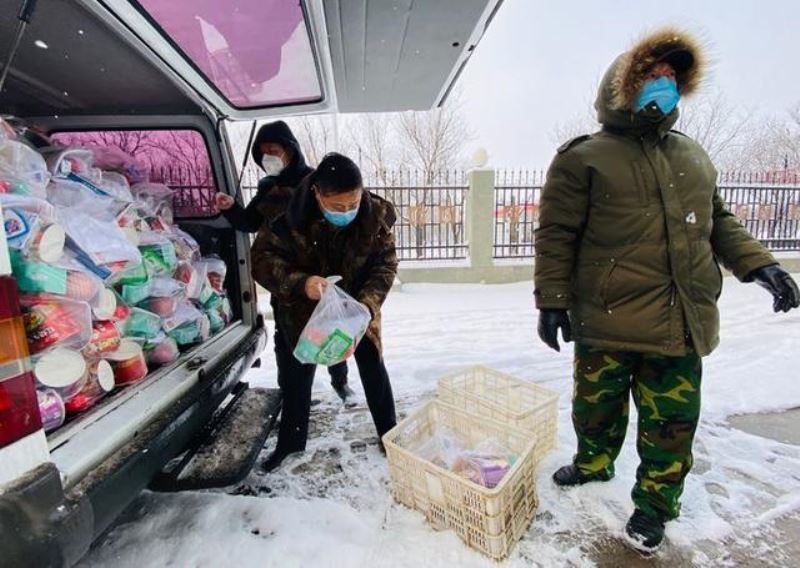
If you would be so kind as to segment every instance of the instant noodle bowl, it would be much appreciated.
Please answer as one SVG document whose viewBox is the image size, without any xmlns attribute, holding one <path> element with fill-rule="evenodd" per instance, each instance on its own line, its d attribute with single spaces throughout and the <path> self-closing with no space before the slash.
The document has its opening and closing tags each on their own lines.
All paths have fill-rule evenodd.
<svg viewBox="0 0 800 568">
<path fill-rule="evenodd" d="M 41 356 L 34 364 L 34 375 L 37 381 L 41 386 L 55 390 L 64 399 L 68 399 L 77 394 L 83 387 L 87 379 L 87 364 L 83 357 L 78 351 L 62 348 L 56 348 Z"/>
<path fill-rule="evenodd" d="M 116 351 L 121 343 L 121 334 L 118 328 L 110 321 L 98 321 L 93 323 L 93 332 L 88 344 L 83 348 L 82 353 L 87 357 L 95 357 Z"/>
<path fill-rule="evenodd" d="M 115 379 L 113 370 L 109 362 L 104 360 L 95 360 L 88 364 L 88 378 L 80 392 L 65 401 L 65 407 L 68 415 L 84 412 L 92 407 L 101 399 L 113 390 L 115 383 Z"/>
<path fill-rule="evenodd" d="M 104 357 L 110 364 L 113 370 L 115 385 L 120 386 L 129 385 L 140 381 L 147 376 L 148 370 L 142 347 L 134 341 L 128 340 L 123 340 L 118 350 Z"/>
<path fill-rule="evenodd" d="M 42 422 L 45 432 L 49 432 L 58 428 L 63 425 L 66 417 L 65 403 L 59 394 L 53 389 L 38 389 L 37 394 L 38 404 Z"/>
<path fill-rule="evenodd" d="M 94 316 L 97 320 L 108 320 L 115 319 L 115 315 L 117 308 L 117 297 L 113 290 L 107 288 L 103 288 L 97 298 L 96 304 L 92 309 Z"/>
<path fill-rule="evenodd" d="M 60 259 L 64 251 L 66 236 L 64 229 L 59 225 L 54 224 L 46 227 L 33 237 L 33 241 L 31 245 L 30 255 L 44 262 L 50 263 L 55 262 Z"/>
<path fill-rule="evenodd" d="M 22 296 L 20 300 L 23 312 L 23 320 L 27 336 L 30 353 L 36 354 L 55 346 L 81 348 L 85 347 L 91 336 L 91 312 L 87 303 L 77 302 L 55 296 L 36 295 L 34 296 Z"/>
</svg>

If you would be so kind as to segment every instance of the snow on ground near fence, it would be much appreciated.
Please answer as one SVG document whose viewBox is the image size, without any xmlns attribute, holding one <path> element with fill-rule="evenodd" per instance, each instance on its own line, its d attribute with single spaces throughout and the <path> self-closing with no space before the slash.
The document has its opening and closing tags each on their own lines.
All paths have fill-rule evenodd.
<svg viewBox="0 0 800 568">
<path fill-rule="evenodd" d="M 314 433 L 305 455 L 291 459 L 279 473 L 267 476 L 255 471 L 237 491 L 163 495 L 146 492 L 131 513 L 84 562 L 83 566 L 316 566 L 489 566 L 493 564 L 464 546 L 453 533 L 430 531 L 421 515 L 393 504 L 389 491 L 387 466 L 373 444 L 361 449 L 352 443 L 374 435 L 366 412 L 342 412 L 329 387 L 327 373 L 319 371 L 314 394 L 323 402 L 312 411 Z M 629 497 L 637 463 L 634 441 L 635 412 L 614 480 L 565 491 L 557 490 L 548 477 L 557 466 L 569 461 L 576 441 L 570 424 L 571 360 L 569 349 L 559 354 L 547 350 L 536 338 L 531 285 L 409 285 L 389 296 L 384 315 L 386 357 L 400 410 L 407 411 L 435 393 L 437 377 L 453 369 L 482 363 L 559 390 L 559 446 L 540 467 L 538 491 L 541 505 L 530 530 L 508 561 L 508 566 L 547 566 L 628 563 L 615 541 L 632 509 Z M 745 559 L 786 563 L 779 534 L 769 523 L 800 510 L 800 449 L 731 429 L 725 421 L 730 414 L 800 407 L 800 313 L 773 315 L 769 296 L 755 285 L 743 285 L 728 277 L 722 299 L 722 347 L 705 362 L 702 421 L 695 449 L 695 468 L 687 481 L 682 519 L 668 526 L 668 544 L 658 557 L 666 564 L 723 564 Z M 253 384 L 275 386 L 274 360 L 268 348 L 261 369 L 250 371 Z M 351 365 L 352 383 L 358 383 L 355 365 Z"/>
</svg>

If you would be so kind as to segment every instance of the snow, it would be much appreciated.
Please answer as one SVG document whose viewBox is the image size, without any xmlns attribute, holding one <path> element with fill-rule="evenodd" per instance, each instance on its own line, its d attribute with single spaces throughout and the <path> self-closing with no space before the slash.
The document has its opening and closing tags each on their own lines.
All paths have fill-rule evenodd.
<svg viewBox="0 0 800 568">
<path fill-rule="evenodd" d="M 312 433 L 306 453 L 289 459 L 280 471 L 266 476 L 255 470 L 241 487 L 225 491 L 172 494 L 144 493 L 133 510 L 84 561 L 81 566 L 280 566 L 492 566 L 491 562 L 464 546 L 454 533 L 430 530 L 422 515 L 392 503 L 386 463 L 374 444 L 374 430 L 363 406 L 352 411 L 341 409 L 322 370 L 315 385 L 315 397 L 322 402 L 312 410 Z M 481 363 L 559 391 L 559 447 L 542 462 L 538 477 L 539 510 L 527 534 L 506 562 L 507 566 L 604 565 L 631 563 L 616 541 L 632 509 L 629 495 L 638 462 L 635 450 L 635 415 L 613 481 L 561 491 L 548 479 L 555 468 L 569 462 L 576 442 L 570 420 L 571 348 L 552 353 L 536 337 L 531 285 L 526 283 L 509 285 L 406 285 L 391 294 L 384 312 L 385 355 L 400 411 L 407 411 L 435 394 L 437 377 L 451 370 Z M 795 370 L 800 364 L 800 311 L 777 315 L 771 313 L 771 299 L 762 289 L 727 278 L 722 299 L 722 346 L 705 361 L 702 421 L 695 446 L 695 468 L 687 480 L 681 519 L 668 525 L 668 543 L 658 558 L 674 565 L 730 565 L 747 561 L 785 563 L 774 521 L 800 511 L 800 448 L 731 429 L 726 420 L 732 414 L 782 410 L 800 406 L 800 381 Z M 275 386 L 274 359 L 266 352 L 262 368 L 250 372 L 251 385 Z M 360 393 L 355 365 L 350 366 L 353 387 Z"/>
</svg>

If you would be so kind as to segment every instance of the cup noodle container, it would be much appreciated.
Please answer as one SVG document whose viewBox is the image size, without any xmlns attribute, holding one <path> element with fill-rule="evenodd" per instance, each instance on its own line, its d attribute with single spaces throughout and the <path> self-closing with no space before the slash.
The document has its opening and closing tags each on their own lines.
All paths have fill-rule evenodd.
<svg viewBox="0 0 800 568">
<path fill-rule="evenodd" d="M 142 380 L 147 376 L 148 370 L 144 354 L 141 346 L 137 343 L 128 339 L 122 341 L 118 350 L 103 357 L 110 363 L 113 370 L 115 383 L 117 386 L 121 386 L 133 384 Z"/>
<path fill-rule="evenodd" d="M 59 225 L 54 224 L 44 228 L 34 236 L 31 246 L 31 255 L 40 260 L 47 263 L 52 263 L 60 259 L 64 251 L 66 235 L 64 229 Z"/>
<path fill-rule="evenodd" d="M 86 362 L 80 352 L 64 348 L 55 348 L 38 358 L 34 365 L 34 376 L 41 387 L 53 389 L 65 400 L 77 394 L 83 388 L 88 376 L 88 370 Z"/>
<path fill-rule="evenodd" d="M 110 320 L 114 319 L 117 308 L 117 297 L 113 290 L 107 288 L 103 288 L 97 298 L 96 305 L 92 308 L 94 319 L 99 320 Z"/>
<path fill-rule="evenodd" d="M 63 425 L 66 417 L 66 413 L 65 404 L 61 396 L 53 389 L 39 389 L 37 392 L 38 403 L 43 426 L 46 433 L 52 431 Z"/>
<path fill-rule="evenodd" d="M 92 335 L 88 343 L 82 350 L 83 355 L 89 358 L 95 358 L 115 351 L 119 348 L 121 341 L 121 336 L 120 331 L 114 323 L 110 321 L 97 321 L 93 323 Z"/>
<path fill-rule="evenodd" d="M 110 363 L 104 360 L 96 360 L 88 363 L 88 377 L 81 391 L 66 401 L 65 406 L 67 414 L 71 415 L 83 412 L 91 408 L 101 399 L 113 390 L 115 386 L 115 378 L 113 369 Z"/>
</svg>

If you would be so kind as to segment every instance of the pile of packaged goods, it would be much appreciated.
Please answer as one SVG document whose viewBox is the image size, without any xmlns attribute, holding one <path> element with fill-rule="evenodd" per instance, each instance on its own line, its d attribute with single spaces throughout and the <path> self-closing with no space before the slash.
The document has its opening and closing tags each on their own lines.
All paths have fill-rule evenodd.
<svg viewBox="0 0 800 568">
<path fill-rule="evenodd" d="M 109 151 L 50 147 L 37 152 L 18 137 L 8 124 L 0 121 L 0 198 L 13 273 L 19 289 L 34 374 L 38 383 L 41 414 L 47 431 L 60 427 L 69 416 L 86 411 L 115 388 L 140 382 L 154 369 L 174 362 L 185 349 L 209 339 L 232 320 L 231 306 L 223 288 L 227 265 L 217 257 L 202 257 L 198 243 L 172 221 L 172 192 L 167 186 L 148 182 L 124 169 L 125 174 L 94 167 L 95 155 L 105 159 Z"/>
</svg>

